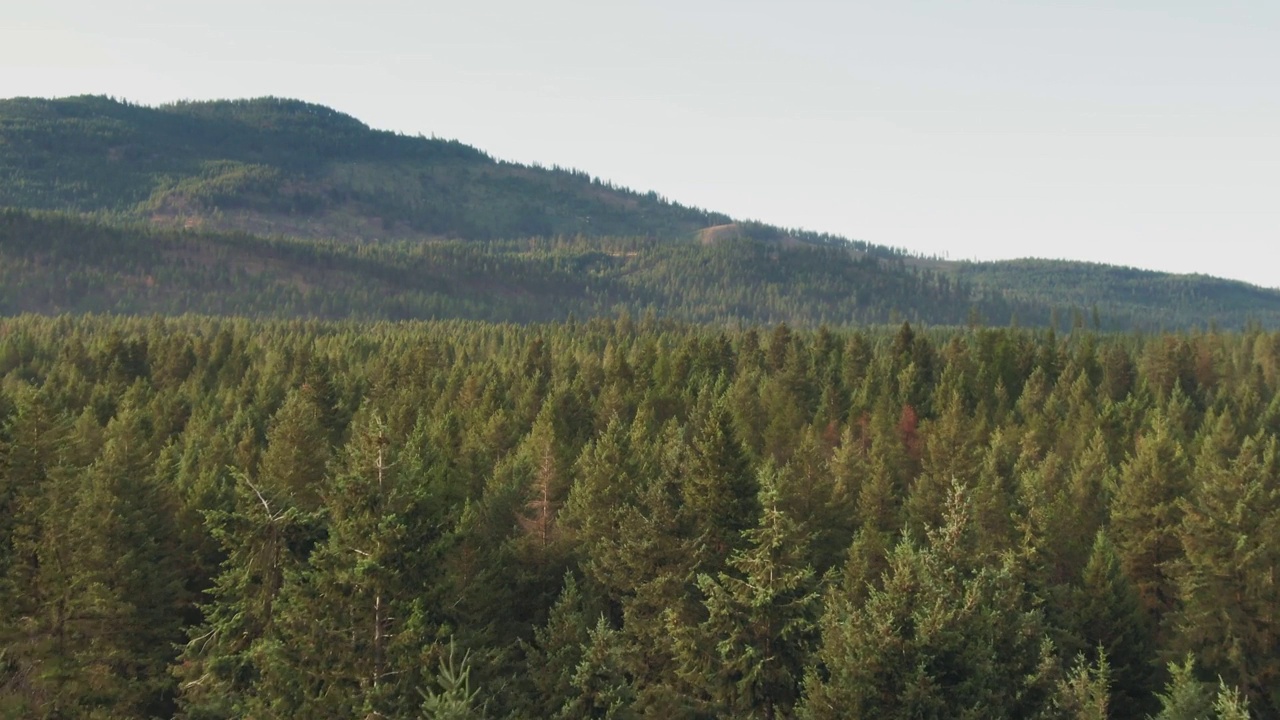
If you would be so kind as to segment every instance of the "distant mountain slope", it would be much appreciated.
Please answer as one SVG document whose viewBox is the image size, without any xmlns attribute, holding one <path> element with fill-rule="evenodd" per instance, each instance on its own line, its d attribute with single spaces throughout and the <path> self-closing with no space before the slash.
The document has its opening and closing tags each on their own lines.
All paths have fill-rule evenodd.
<svg viewBox="0 0 1280 720">
<path fill-rule="evenodd" d="M 973 310 L 1002 324 L 1015 315 L 1035 325 L 1049 316 L 1046 305 L 1007 299 L 995 292 L 974 296 L 966 286 L 944 276 L 835 247 L 805 245 L 786 251 L 777 244 L 748 238 L 727 238 L 710 246 L 636 238 L 494 241 L 447 241 L 364 244 L 261 237 L 246 234 L 107 224 L 68 215 L 0 210 L 0 314 L 86 312 L 182 314 L 187 312 L 257 316 L 378 319 L 449 318 L 526 322 L 629 313 L 637 317 L 648 312 L 691 322 L 793 323 L 797 325 L 873 323 L 908 320 L 958 324 Z"/>
<path fill-rule="evenodd" d="M 0 240 L 0 311 L 202 312 L 329 317 L 458 317 L 527 321 L 645 309 L 693 321 L 877 323 L 900 318 L 943 324 L 970 322 L 1045 324 L 1056 314 L 1063 328 L 1098 309 L 1098 323 L 1107 328 L 1165 328 L 1256 323 L 1280 328 L 1280 293 L 1201 276 L 1172 276 L 1098 265 L 1041 261 L 976 264 L 931 261 L 865 243 L 742 221 L 610 185 L 581 172 L 504 163 L 462 143 L 376 131 L 346 114 L 304 102 L 271 98 L 141 107 L 101 97 L 0 100 L 0 206 L 25 210 L 8 213 Z"/>
<path fill-rule="evenodd" d="M 276 98 L 176 104 L 151 109 L 98 97 L 57 99 L 17 99 L 0 101 L 0 206 L 103 213 L 170 223 L 310 237 L 371 240 L 428 236 L 481 239 L 566 235 L 637 235 L 691 238 L 701 228 L 730 221 L 727 217 L 666 202 L 653 193 L 642 194 L 613 187 L 583 173 L 497 162 L 478 150 L 456 142 L 406 136 L 371 129 L 354 118 L 325 107 Z"/>
<path fill-rule="evenodd" d="M 997 289 L 1010 297 L 1043 302 L 1055 307 L 1083 311 L 1090 323 L 1093 308 L 1114 327 L 1175 328 L 1216 323 L 1224 327 L 1241 327 L 1252 321 L 1268 327 L 1280 327 L 1280 291 L 1262 288 L 1245 283 L 1202 275 L 1179 275 L 1132 268 L 1073 261 L 1025 259 L 1010 261 L 975 263 L 956 263 L 949 268 L 957 279 L 992 291 Z"/>
</svg>

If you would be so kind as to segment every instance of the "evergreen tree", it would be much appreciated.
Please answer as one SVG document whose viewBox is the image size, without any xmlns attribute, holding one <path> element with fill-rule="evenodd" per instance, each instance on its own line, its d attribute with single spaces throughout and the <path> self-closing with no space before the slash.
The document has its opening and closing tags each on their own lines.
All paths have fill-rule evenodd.
<svg viewBox="0 0 1280 720">
<path fill-rule="evenodd" d="M 482 720 L 486 717 L 485 704 L 479 700 L 480 691 L 471 687 L 470 673 L 471 669 L 469 654 L 465 654 L 460 661 L 456 660 L 455 646 L 451 640 L 447 657 L 441 659 L 433 681 L 434 686 L 421 691 L 423 698 L 421 708 L 423 720 Z"/>
<path fill-rule="evenodd" d="M 1077 656 L 1076 662 L 1070 673 L 1059 684 L 1052 713 L 1046 713 L 1049 717 L 1058 716 L 1068 720 L 1108 720 L 1110 702 L 1109 687 L 1111 683 L 1110 669 L 1105 652 L 1100 652 L 1095 664 L 1088 663 L 1083 655 Z M 1118 711 L 1116 717 L 1138 717 L 1134 715 L 1126 715 Z"/>
<path fill-rule="evenodd" d="M 444 527 L 449 519 L 438 505 L 447 495 L 429 464 L 421 424 L 408 443 L 393 441 L 382 418 L 370 414 L 357 417 L 354 431 L 321 495 L 327 516 L 325 536 L 302 566 L 287 575 L 280 594 L 278 619 L 270 642 L 264 645 L 255 706 L 315 717 L 408 716 L 415 706 L 402 688 L 426 683 L 422 670 L 438 635 L 439 612 L 432 583 L 439 574 Z"/>
<path fill-rule="evenodd" d="M 739 546 L 740 534 L 754 524 L 757 511 L 756 484 L 751 472 L 750 462 L 733 432 L 729 414 L 721 402 L 716 402 L 696 420 L 690 445 L 689 464 L 682 474 L 682 514 L 696 536 L 697 568 L 702 572 L 719 570 L 730 551 Z"/>
<path fill-rule="evenodd" d="M 532 643 L 522 643 L 527 667 L 526 673 L 531 685 L 525 713 L 531 717 L 551 718 L 560 712 L 562 706 L 571 703 L 575 694 L 574 679 L 577 670 L 590 643 L 590 627 L 584 616 L 582 596 L 573 575 L 566 573 L 562 593 L 551 610 L 546 624 L 535 629 Z"/>
<path fill-rule="evenodd" d="M 25 573 L 26 591 L 37 602 L 16 626 L 9 626 L 11 659 L 22 675 L 16 707 L 28 712 L 39 706 L 48 716 L 145 717 L 172 712 L 173 687 L 168 673 L 172 646 L 181 636 L 183 592 L 174 552 L 173 505 L 162 488 L 156 486 L 146 434 L 146 420 L 132 407 L 124 407 L 107 427 L 101 453 L 83 472 L 55 466 L 37 506 L 42 519 L 36 535 L 22 539 L 22 554 L 34 562 Z"/>
<path fill-rule="evenodd" d="M 591 630 L 582 658 L 571 679 L 571 693 L 555 717 L 564 720 L 584 720 L 589 717 L 604 720 L 631 720 L 640 716 L 634 708 L 635 692 L 630 674 L 627 670 L 627 649 L 620 632 L 610 627 L 602 615 Z"/>
<path fill-rule="evenodd" d="M 306 511 L 314 511 L 320 506 L 320 491 L 332 449 L 329 442 L 330 431 L 325 425 L 325 418 L 310 393 L 295 391 L 290 393 L 272 421 L 259 471 L 260 483 L 266 491 L 287 493 L 293 504 Z"/>
<path fill-rule="evenodd" d="M 1214 713 L 1212 693 L 1208 685 L 1195 677 L 1195 665 L 1193 656 L 1187 656 L 1182 664 L 1171 662 L 1168 667 L 1170 678 L 1164 692 L 1157 696 L 1161 704 L 1161 711 L 1152 720 L 1205 720 L 1213 717 Z"/>
<path fill-rule="evenodd" d="M 298 574 L 321 536 L 321 516 L 292 506 L 288 494 L 261 489 L 244 474 L 236 475 L 235 508 L 229 511 L 212 510 L 206 515 L 210 533 L 218 540 L 225 557 L 204 604 L 204 622 L 188 629 L 189 640 L 174 671 L 179 677 L 183 715 L 192 718 L 229 718 L 243 716 L 259 691 L 258 683 L 267 650 L 276 642 L 277 604 L 287 577 Z"/>
<path fill-rule="evenodd" d="M 1110 704 L 1117 717 L 1139 717 L 1149 710 L 1149 700 L 1154 689 L 1155 650 L 1152 630 L 1142 609 L 1135 589 L 1122 569 L 1114 548 L 1103 531 L 1098 531 L 1088 563 L 1083 573 L 1083 582 L 1076 590 L 1073 615 L 1070 619 L 1077 643 L 1091 656 L 1096 651 L 1098 660 L 1106 657 L 1114 686 Z"/>
<path fill-rule="evenodd" d="M 911 485 L 906 500 L 906 510 L 912 531 L 922 537 L 926 528 L 940 524 L 950 489 L 955 482 L 968 489 L 974 485 L 979 474 L 981 460 L 980 449 L 985 439 L 981 423 L 966 414 L 959 390 L 954 390 L 946 398 L 938 398 L 945 403 L 938 418 L 926 424 L 922 432 L 925 438 L 921 473 Z"/>
<path fill-rule="evenodd" d="M 706 617 L 696 628 L 672 623 L 680 674 L 691 686 L 703 689 L 707 711 L 719 716 L 772 718 L 789 716 L 799 693 L 800 676 L 816 631 L 819 598 L 812 568 L 805 564 L 807 538 L 780 508 L 777 470 L 767 469 L 760 474 L 760 505 L 763 510 L 758 526 L 744 532 L 747 545 L 730 556 L 727 570 L 714 576 L 699 574 L 697 584 L 704 597 Z"/>
<path fill-rule="evenodd" d="M 1280 711 L 1280 662 L 1274 651 L 1280 629 L 1280 591 L 1271 580 L 1280 568 L 1280 553 L 1271 541 L 1280 531 L 1280 462 L 1274 437 L 1263 448 L 1252 438 L 1246 440 L 1235 460 L 1225 467 L 1218 465 L 1209 469 L 1189 497 L 1179 504 L 1183 515 L 1181 533 L 1184 556 L 1172 570 L 1182 603 L 1176 617 L 1179 645 L 1195 653 L 1206 669 L 1242 689 L 1260 712 L 1269 715 Z"/>
<path fill-rule="evenodd" d="M 1157 625 L 1175 607 L 1177 594 L 1168 569 L 1181 557 L 1182 549 L 1178 529 L 1183 512 L 1180 502 L 1189 489 L 1189 468 L 1182 448 L 1164 417 L 1157 417 L 1153 429 L 1138 439 L 1135 454 L 1122 466 L 1111 509 L 1111 532 L 1123 567 L 1135 585 L 1144 609 Z"/>
<path fill-rule="evenodd" d="M 930 532 L 923 548 L 906 539 L 893 550 L 882 587 L 871 590 L 865 602 L 829 590 L 821 623 L 822 638 L 816 666 L 806 674 L 802 718 L 867 717 L 1028 717 L 1047 704 L 1055 668 L 1049 647 L 1041 644 L 1045 628 L 1025 590 L 1021 571 L 1012 559 L 977 555 L 967 498 L 957 490 L 946 514 L 946 524 Z"/>
</svg>

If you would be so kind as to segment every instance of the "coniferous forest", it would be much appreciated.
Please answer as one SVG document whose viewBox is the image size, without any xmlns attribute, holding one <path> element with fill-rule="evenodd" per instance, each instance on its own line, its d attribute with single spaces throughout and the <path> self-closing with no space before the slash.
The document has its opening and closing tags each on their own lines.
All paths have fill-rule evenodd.
<svg viewBox="0 0 1280 720">
<path fill-rule="evenodd" d="M 86 312 L 236 315 L 330 319 L 465 319 L 504 322 L 542 322 L 648 312 L 690 322 L 843 326 L 869 323 L 1004 324 L 1154 331 L 1216 326 L 1280 328 L 1280 291 L 1198 275 L 1176 275 L 1086 263 L 1049 261 L 955 262 L 820 233 L 774 227 L 675 203 L 653 192 L 634 192 L 582 171 L 505 163 L 461 142 L 379 131 L 337 110 L 296 100 L 265 98 L 142 106 L 104 97 L 0 99 L 0 314 Z M 1027 252 L 1056 252 L 1030 241 Z"/>
<path fill-rule="evenodd" d="M 1280 719 L 1280 292 L 1218 279 L 1062 261 L 956 262 L 692 208 L 571 170 L 505 163 L 459 142 L 381 132 L 330 108 L 277 98 L 144 107 L 101 97 L 0 100 L 0 718 L 491 718 L 793 718 Z"/>
<path fill-rule="evenodd" d="M 180 317 L 22 316 L 0 320 L 0 718 L 193 718 L 1277 718 L 1280 711 L 1280 334 L 1261 331 L 1118 335 L 1009 328 L 702 326 L 629 316 L 526 326 L 472 322 L 364 323 Z"/>
</svg>

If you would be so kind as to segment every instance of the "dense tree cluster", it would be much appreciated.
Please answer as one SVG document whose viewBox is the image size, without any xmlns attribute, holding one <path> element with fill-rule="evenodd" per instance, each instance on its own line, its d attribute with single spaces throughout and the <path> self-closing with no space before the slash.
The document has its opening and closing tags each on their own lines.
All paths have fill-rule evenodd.
<svg viewBox="0 0 1280 720">
<path fill-rule="evenodd" d="M 198 216 L 233 228 L 264 214 L 288 226 L 290 235 L 370 240 L 428 235 L 472 240 L 580 234 L 685 237 L 704 227 L 729 221 L 725 216 L 674 204 L 651 193 L 635 193 L 576 171 L 536 168 L 496 161 L 476 149 L 457 142 L 373 130 L 352 117 L 319 105 L 277 98 L 180 103 L 154 108 L 88 96 L 53 100 L 22 98 L 0 102 L 0 206 L 111 214 L 135 219 L 161 217 L 179 221 Z"/>
<path fill-rule="evenodd" d="M 1239 327 L 1251 319 L 1264 322 L 1274 328 L 1274 309 L 1280 292 L 1240 282 L 1201 275 L 1177 275 L 1134 268 L 1082 262 L 1026 259 L 996 262 L 955 263 L 951 265 L 956 278 L 982 288 L 1003 290 L 1008 297 L 1042 302 L 1065 310 L 1059 313 L 1057 326 L 1093 325 L 1096 315 L 1105 327 L 1116 328 L 1127 325 L 1153 329 L 1170 329 L 1214 321 L 1227 327 Z"/>
<path fill-rule="evenodd" d="M 996 329 L 854 331 L 703 328 L 623 315 L 616 319 L 526 327 L 462 322 L 349 324 L 222 319 L 18 318 L 0 320 L 0 717 L 103 717 L 884 718 L 1280 717 L 1280 587 L 1280 335 L 1255 332 L 1110 336 Z"/>
<path fill-rule="evenodd" d="M 1032 302 L 1009 302 L 997 293 L 982 293 L 935 272 L 913 270 L 902 261 L 857 255 L 832 246 L 803 246 L 789 249 L 747 236 L 704 245 L 637 238 L 530 238 L 516 241 L 349 244 L 99 223 L 63 215 L 0 210 L 0 313 L 107 312 L 129 314 L 219 314 L 336 319 L 470 319 L 503 322 L 540 322 L 649 312 L 691 322 L 820 324 L 883 323 L 896 318 L 959 324 L 974 316 L 1002 323 L 1015 316 L 1031 324 L 1049 321 L 1048 307 Z"/>
<path fill-rule="evenodd" d="M 1037 260 L 990 263 L 951 262 L 824 234 L 778 228 L 673 203 L 653 192 L 637 193 L 579 171 L 501 162 L 459 142 L 381 132 L 330 108 L 281 98 L 181 103 L 152 108 L 101 97 L 0 100 L 0 207 L 64 214 L 32 217 L 10 210 L 0 220 L 0 313 L 39 312 L 196 313 L 366 319 L 480 319 L 529 323 L 643 312 L 689 321 L 846 325 L 906 320 L 942 324 L 1007 323 L 1068 328 L 1164 330 L 1217 325 L 1237 329 L 1251 322 L 1280 328 L 1280 292 L 1201 276 L 1179 276 L 1106 266 Z"/>
</svg>

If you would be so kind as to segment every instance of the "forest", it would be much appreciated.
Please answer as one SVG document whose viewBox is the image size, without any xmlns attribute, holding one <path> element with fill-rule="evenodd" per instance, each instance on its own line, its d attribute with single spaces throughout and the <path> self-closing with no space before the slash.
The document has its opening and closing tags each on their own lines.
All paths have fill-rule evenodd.
<svg viewBox="0 0 1280 720">
<path fill-rule="evenodd" d="M 741 220 L 619 187 L 581 171 L 506 163 L 456 141 L 381 132 L 331 108 L 279 98 L 140 106 L 104 97 L 0 100 L 0 718 L 563 718 L 1037 718 L 1280 719 L 1280 292 L 1223 280 L 1050 260 L 956 263 L 820 233 Z"/>
<path fill-rule="evenodd" d="M 960 324 L 973 317 L 1038 324 L 1049 321 L 1048 307 L 1031 301 L 1007 301 L 998 292 L 978 293 L 942 274 L 908 269 L 901 261 L 854 256 L 834 247 L 784 249 L 748 238 L 729 238 L 708 246 L 640 238 L 529 238 L 512 241 L 456 241 L 361 244 L 105 224 L 65 215 L 0 210 L 0 313 L 107 312 L 121 314 L 229 314 L 261 317 L 339 319 L 471 319 L 498 322 L 541 322 L 649 311 L 690 322 L 819 324 L 882 323 L 896 318 Z"/>
<path fill-rule="evenodd" d="M 34 98 L 0 99 L 0 206 L 92 213 L 178 224 L 196 216 L 222 228 L 330 239 L 403 239 L 429 236 L 483 240 L 538 236 L 597 234 L 684 237 L 706 226 L 729 222 L 725 215 L 680 206 L 656 195 L 618 188 L 580 171 L 528 167 L 499 161 L 460 142 L 375 131 L 349 115 L 319 105 L 279 98 L 170 104 L 153 109 L 94 95 L 50 100 Z"/>
<path fill-rule="evenodd" d="M 0 99 L 0 313 L 224 314 L 345 320 L 468 319 L 507 322 L 545 322 L 654 313 L 681 321 L 806 326 L 899 322 L 1043 326 L 1152 331 L 1209 328 L 1280 327 L 1280 291 L 1202 276 L 1174 275 L 1085 263 L 1037 260 L 982 263 L 952 262 L 829 234 L 781 228 L 678 204 L 655 193 L 629 190 L 580 170 L 505 163 L 461 142 L 379 131 L 333 108 L 281 98 L 176 103 L 150 108 L 100 96 Z M 1060 252 L 1029 239 L 1028 253 Z"/>
<path fill-rule="evenodd" d="M 667 319 L 724 325 L 788 323 L 793 326 L 880 324 L 905 321 L 962 326 L 982 323 L 1115 330 L 1144 329 L 1280 327 L 1280 292 L 1227 281 L 1133 272 L 1130 279 L 1109 277 L 1119 271 L 1099 266 L 1093 279 L 1070 270 L 1026 273 L 1038 294 L 1019 292 L 1014 274 L 988 267 L 985 274 L 955 278 L 944 268 L 917 265 L 910 259 L 819 244 L 786 247 L 776 241 L 746 233 L 706 244 L 640 237 L 533 237 L 502 241 L 449 240 L 354 243 L 110 222 L 64 214 L 0 209 L 0 313 L 227 314 L 253 317 L 358 320 L 464 319 L 497 322 L 548 322 L 653 312 Z M 1055 290 L 1078 283 L 1090 292 Z"/>
<path fill-rule="evenodd" d="M 25 315 L 0 319 L 0 718 L 187 718 L 1280 718 L 1280 334 L 1259 329 L 1117 334 L 982 326 L 934 328 L 908 322 L 851 328 L 698 325 L 624 312 L 611 317 L 525 325 L 463 321 L 407 322 Z"/>
</svg>

